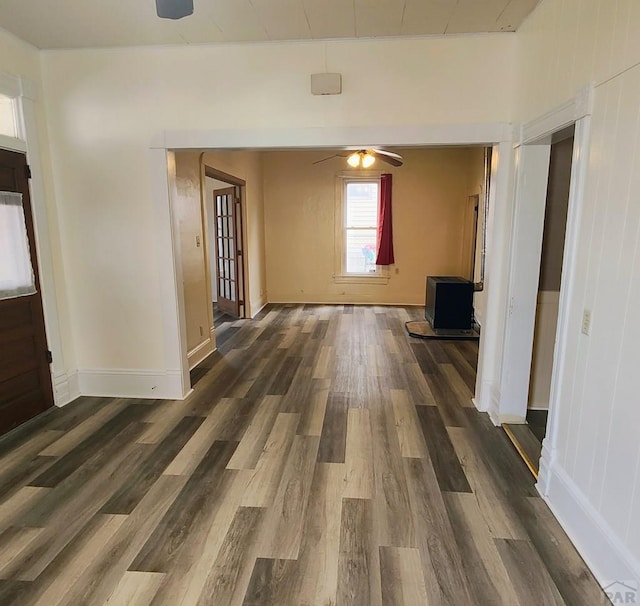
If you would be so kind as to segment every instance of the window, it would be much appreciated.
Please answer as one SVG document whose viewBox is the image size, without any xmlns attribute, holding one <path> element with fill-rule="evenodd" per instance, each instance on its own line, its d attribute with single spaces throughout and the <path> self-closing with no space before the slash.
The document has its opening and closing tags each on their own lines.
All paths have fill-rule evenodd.
<svg viewBox="0 0 640 606">
<path fill-rule="evenodd" d="M 343 265 L 345 274 L 378 274 L 378 269 L 375 263 L 376 257 L 376 241 L 377 235 L 379 183 L 377 180 L 346 180 L 344 188 L 344 226 L 343 249 Z"/>
<path fill-rule="evenodd" d="M 21 194 L 10 192 L 0 192 L 0 299 L 11 298 L 35 293 L 34 276 L 30 255 L 29 243 L 26 226 Z"/>
<path fill-rule="evenodd" d="M 17 125 L 14 100 L 10 97 L 0 94 L 0 135 L 16 138 L 18 136 L 17 129 Z"/>
<path fill-rule="evenodd" d="M 376 266 L 378 221 L 380 186 L 380 173 L 373 171 L 363 171 L 359 170 L 336 174 L 335 251 L 335 269 L 333 281 L 338 284 L 387 284 L 389 280 L 388 267 Z"/>
</svg>

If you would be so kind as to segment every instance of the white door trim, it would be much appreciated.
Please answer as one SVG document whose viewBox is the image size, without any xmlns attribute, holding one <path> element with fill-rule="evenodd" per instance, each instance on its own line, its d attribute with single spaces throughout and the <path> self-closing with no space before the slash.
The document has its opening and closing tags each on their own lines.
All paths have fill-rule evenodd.
<svg viewBox="0 0 640 606">
<path fill-rule="evenodd" d="M 569 329 L 569 312 L 575 291 L 574 287 L 576 276 L 579 237 L 586 186 L 591 128 L 592 88 L 587 107 L 589 113 L 577 117 L 575 124 L 574 143 L 570 184 L 569 200 L 562 273 L 557 330 L 550 392 L 549 413 L 546 436 L 543 445 L 537 488 L 545 497 L 548 493 L 550 473 L 557 458 L 558 420 L 562 404 L 569 401 L 567 394 L 570 386 L 563 384 L 561 378 L 565 373 L 565 362 Z"/>
<path fill-rule="evenodd" d="M 489 211 L 487 221 L 487 250 L 484 287 L 486 299 L 485 316 L 482 320 L 482 325 L 476 381 L 474 403 L 479 410 L 488 413 L 494 423 L 499 425 L 499 386 L 506 310 L 507 274 L 507 265 L 510 254 L 510 231 L 512 216 L 514 158 L 512 141 L 508 140 L 493 147 L 489 201 Z"/>
<path fill-rule="evenodd" d="M 50 367 L 54 392 L 54 401 L 57 406 L 63 406 L 78 396 L 77 391 L 70 383 L 64 360 L 53 266 L 47 208 L 46 203 L 36 115 L 37 90 L 35 84 L 27 78 L 0 73 L 0 93 L 17 100 L 17 115 L 18 137 L 14 139 L 10 137 L 1 137 L 0 148 L 25 153 L 32 172 L 30 183 L 30 190 L 36 240 L 36 252 L 39 270 L 47 343 L 53 357 L 53 362 Z"/>
<path fill-rule="evenodd" d="M 431 126 L 426 125 L 387 127 L 372 127 L 265 129 L 196 131 L 162 131 L 152 138 L 149 154 L 156 222 L 156 251 L 160 273 L 166 370 L 181 377 L 181 385 L 174 388 L 181 391 L 175 398 L 186 397 L 190 390 L 190 383 L 181 270 L 175 223 L 171 210 L 170 191 L 175 185 L 175 171 L 170 168 L 173 163 L 173 151 L 184 149 L 288 149 L 322 147 L 347 147 L 355 144 L 376 146 L 383 145 L 406 146 L 457 145 L 491 145 L 496 143 L 512 145 L 512 126 L 504 123 Z M 509 163 L 505 162 L 498 172 L 498 178 L 508 183 Z M 508 188 L 501 188 L 500 195 L 506 195 Z M 499 198 L 498 206 L 507 206 Z M 495 346 L 488 355 L 495 352 Z"/>
<path fill-rule="evenodd" d="M 548 154 L 553 134 L 575 123 L 573 157 L 558 317 L 549 407 L 549 416 L 537 487 L 544 496 L 548 486 L 549 468 L 556 457 L 557 420 L 565 387 L 560 382 L 564 365 L 569 321 L 570 298 L 573 290 L 579 229 L 587 168 L 593 86 L 589 85 L 568 102 L 522 126 L 520 141 L 516 151 L 519 157 L 516 177 L 517 187 L 514 211 L 508 293 L 506 299 L 509 307 L 503 351 L 498 410 L 500 422 L 525 420 L 527 400 L 520 395 L 528 393 L 530 373 L 530 354 L 532 350 L 540 250 L 545 207 L 544 200 L 540 203 L 541 179 L 544 180 L 545 192 L 548 175 Z M 537 266 L 531 265 L 537 249 Z M 524 242 L 521 234 L 531 234 Z M 522 355 L 526 349 L 529 355 Z"/>
</svg>

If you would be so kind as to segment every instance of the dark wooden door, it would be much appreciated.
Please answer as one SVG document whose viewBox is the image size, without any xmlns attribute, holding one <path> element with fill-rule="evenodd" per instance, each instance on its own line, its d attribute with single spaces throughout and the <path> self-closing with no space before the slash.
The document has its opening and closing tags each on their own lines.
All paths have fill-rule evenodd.
<svg viewBox="0 0 640 606">
<path fill-rule="evenodd" d="M 53 394 L 38 272 L 34 229 L 28 185 L 28 169 L 25 155 L 0 149 L 0 192 L 21 192 L 31 258 L 35 277 L 35 294 L 0 300 L 0 435 L 42 412 L 53 405 Z"/>
<path fill-rule="evenodd" d="M 214 191 L 215 234 L 217 286 L 217 299 L 218 309 L 222 312 L 230 314 L 236 317 L 240 317 L 240 289 L 238 233 L 237 225 L 235 188 L 231 187 Z"/>
</svg>

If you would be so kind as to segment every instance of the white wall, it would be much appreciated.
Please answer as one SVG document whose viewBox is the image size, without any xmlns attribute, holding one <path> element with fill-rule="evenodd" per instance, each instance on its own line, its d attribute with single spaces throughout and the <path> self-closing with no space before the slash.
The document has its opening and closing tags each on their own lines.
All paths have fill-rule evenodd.
<svg viewBox="0 0 640 606">
<path fill-rule="evenodd" d="M 154 220 L 148 150 L 153 136 L 166 129 L 267 128 L 318 126 L 493 123 L 511 118 L 515 38 L 511 33 L 441 39 L 205 46 L 43 52 L 42 61 L 59 213 L 63 222 L 63 251 L 68 280 L 69 307 L 74 323 L 78 364 L 87 369 L 162 369 L 164 365 L 160 282 L 155 250 Z M 327 69 L 343 73 L 344 94 L 336 97 L 313 97 L 309 91 L 309 74 L 323 70 L 326 49 Z M 225 82 L 224 95 L 219 88 L 219 82 Z"/>
<path fill-rule="evenodd" d="M 637 33 L 640 8 L 635 0 L 543 0 L 521 27 L 517 34 L 518 64 L 517 102 L 515 116 L 518 120 L 527 121 L 570 98 L 590 81 L 604 85 L 606 81 L 637 63 L 640 41 Z"/>
<path fill-rule="evenodd" d="M 640 4 L 634 0 L 544 0 L 518 33 L 519 77 L 517 114 L 522 120 L 530 120 L 570 97 L 592 80 L 595 84 L 595 104 L 592 117 L 592 131 L 574 283 L 571 289 L 568 344 L 561 382 L 560 405 L 555 414 L 556 449 L 551 458 L 547 499 L 601 581 L 640 579 L 640 443 L 637 432 L 640 422 L 637 346 L 640 341 L 640 325 L 635 314 L 640 298 L 640 206 L 637 193 L 640 189 L 640 123 L 638 110 L 640 97 Z M 593 311 L 590 336 L 580 333 L 583 309 Z"/>
</svg>

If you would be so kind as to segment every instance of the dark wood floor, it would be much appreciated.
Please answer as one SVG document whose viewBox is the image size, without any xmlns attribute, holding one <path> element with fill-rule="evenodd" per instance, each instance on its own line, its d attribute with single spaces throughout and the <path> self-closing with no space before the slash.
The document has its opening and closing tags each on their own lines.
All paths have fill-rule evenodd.
<svg viewBox="0 0 640 606">
<path fill-rule="evenodd" d="M 528 426 L 538 441 L 542 444 L 546 434 L 548 419 L 548 410 L 528 410 L 526 417 Z"/>
<path fill-rule="evenodd" d="M 523 424 L 503 424 L 502 427 L 517 451 L 535 478 L 538 479 L 539 468 L 542 451 L 542 443 L 545 437 L 548 415 L 548 411 L 544 410 L 528 410 L 526 417 L 527 422 Z"/>
<path fill-rule="evenodd" d="M 481 605 L 602 604 L 604 595 L 533 487 L 533 479 L 504 434 L 471 406 L 477 351 L 475 343 L 412 340 L 405 333 L 404 322 L 419 315 L 412 309 L 347 306 L 294 306 L 266 309 L 256 321 L 222 322 L 218 328 L 218 351 L 200 367 L 194 394 L 184 402 L 84 398 L 42 417 L 0 441 L 0 604 L 229 605 Z"/>
</svg>

